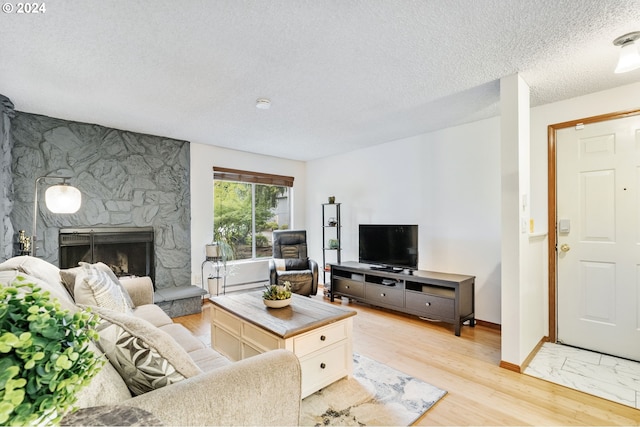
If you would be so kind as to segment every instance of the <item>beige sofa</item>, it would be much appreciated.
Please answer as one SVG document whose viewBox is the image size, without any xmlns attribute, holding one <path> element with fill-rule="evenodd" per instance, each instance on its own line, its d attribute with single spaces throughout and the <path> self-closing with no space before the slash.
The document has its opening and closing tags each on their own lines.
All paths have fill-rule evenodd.
<svg viewBox="0 0 640 427">
<path fill-rule="evenodd" d="M 165 425 L 297 425 L 299 421 L 301 394 L 301 372 L 298 360 L 290 351 L 278 350 L 233 363 L 200 341 L 181 325 L 175 323 L 157 306 L 153 304 L 153 286 L 148 277 L 119 281 L 118 285 L 125 289 L 132 307 L 122 312 L 99 306 L 103 296 L 81 287 L 81 268 L 62 270 L 51 264 L 33 257 L 21 256 L 0 263 L 0 284 L 5 285 L 21 276 L 47 290 L 60 301 L 63 308 L 76 312 L 81 307 L 75 302 L 81 299 L 102 317 L 100 348 L 110 356 L 109 360 L 87 388 L 82 390 L 78 400 L 78 407 L 83 408 L 105 405 L 124 405 L 137 407 L 148 411 Z M 168 359 L 172 370 L 151 385 L 143 380 L 137 383 L 131 379 L 145 369 L 119 361 L 110 347 L 109 332 L 114 340 L 126 333 L 128 337 L 143 340 L 153 354 Z M 101 275 L 100 268 L 86 265 L 87 273 Z M 95 297 L 94 303 L 87 304 L 87 291 L 90 299 Z M 104 356 L 97 346 L 93 351 Z M 160 387 L 150 390 L 145 389 L 150 387 Z"/>
</svg>

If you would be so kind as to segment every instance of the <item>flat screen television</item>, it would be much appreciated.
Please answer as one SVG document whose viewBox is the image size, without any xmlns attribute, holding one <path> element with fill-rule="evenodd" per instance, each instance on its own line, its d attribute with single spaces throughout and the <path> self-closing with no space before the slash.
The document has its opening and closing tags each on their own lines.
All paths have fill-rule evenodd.
<svg viewBox="0 0 640 427">
<path fill-rule="evenodd" d="M 371 264 L 382 269 L 392 269 L 396 268 L 405 269 L 417 269 L 418 265 L 418 225 L 399 225 L 377 224 L 359 224 L 359 263 Z"/>
</svg>

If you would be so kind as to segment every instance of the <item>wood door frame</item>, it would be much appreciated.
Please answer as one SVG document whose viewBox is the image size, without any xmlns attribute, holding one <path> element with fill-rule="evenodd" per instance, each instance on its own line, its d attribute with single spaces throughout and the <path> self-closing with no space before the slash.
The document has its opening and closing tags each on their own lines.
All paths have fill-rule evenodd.
<svg viewBox="0 0 640 427">
<path fill-rule="evenodd" d="M 557 187 L 556 142 L 556 134 L 558 130 L 574 127 L 580 124 L 589 124 L 640 115 L 640 109 L 611 113 L 575 120 L 554 124 L 548 126 L 548 231 L 548 283 L 549 307 L 548 311 L 549 315 L 549 342 L 556 342 L 557 338 L 557 222 L 556 209 Z"/>
</svg>

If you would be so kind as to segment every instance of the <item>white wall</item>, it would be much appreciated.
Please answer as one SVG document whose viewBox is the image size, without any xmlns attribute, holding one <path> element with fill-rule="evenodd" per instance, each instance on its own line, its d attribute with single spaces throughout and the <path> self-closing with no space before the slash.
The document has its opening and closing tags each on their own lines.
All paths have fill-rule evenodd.
<svg viewBox="0 0 640 427">
<path fill-rule="evenodd" d="M 476 275 L 476 318 L 500 324 L 500 136 L 499 117 L 466 125 L 404 139 L 349 153 L 308 162 L 307 210 L 308 214 L 307 228 L 311 257 L 322 262 L 321 204 L 326 202 L 328 196 L 333 195 L 342 203 L 343 261 L 358 260 L 358 223 L 414 223 L 419 225 L 419 269 Z"/>
<path fill-rule="evenodd" d="M 191 144 L 192 244 L 192 260 L 194 283 L 200 278 L 200 266 L 204 256 L 204 245 L 212 239 L 212 165 L 295 176 L 294 203 L 295 228 L 307 228 L 310 256 L 321 263 L 322 257 L 321 205 L 333 194 L 342 205 L 343 260 L 357 260 L 357 224 L 368 222 L 418 223 L 420 227 L 420 268 L 476 275 L 476 315 L 478 319 L 501 324 L 501 238 L 500 117 L 412 137 L 349 153 L 304 163 L 251 154 L 198 144 Z M 530 216 L 534 219 L 536 235 L 531 237 L 522 271 L 530 279 L 520 293 L 521 301 L 535 327 L 525 331 L 515 360 L 506 360 L 519 365 L 524 355 L 533 350 L 528 343 L 536 342 L 548 333 L 547 252 L 547 127 L 552 124 L 602 114 L 640 108 L 640 83 L 530 109 Z"/>
<path fill-rule="evenodd" d="M 343 245 L 343 260 L 357 260 L 357 225 L 361 222 L 414 222 L 420 224 L 420 268 L 476 275 L 476 315 L 478 319 L 502 324 L 501 315 L 500 144 L 500 117 L 412 137 L 369 148 L 309 162 L 307 166 L 308 181 L 307 192 L 308 231 L 310 238 L 310 255 L 321 262 L 321 205 L 330 194 L 342 203 Z M 530 132 L 529 215 L 534 219 L 534 235 L 529 237 L 529 247 L 523 261 L 522 271 L 529 279 L 519 295 L 531 321 L 536 323 L 520 341 L 527 346 L 542 339 L 541 334 L 548 334 L 547 203 L 547 127 L 551 124 L 612 112 L 640 108 L 640 83 L 622 87 L 531 109 Z M 532 350 L 518 345 L 517 359 Z M 518 365 L 523 360 L 510 360 Z"/>
<path fill-rule="evenodd" d="M 306 168 L 304 162 L 289 160 L 254 154 L 197 143 L 191 143 L 190 149 L 191 157 L 191 246 L 192 284 L 201 285 L 201 267 L 205 257 L 205 245 L 213 240 L 213 166 L 246 170 L 294 177 L 293 198 L 293 218 L 292 227 L 299 228 L 304 228 L 306 219 L 306 199 L 305 195 L 306 181 Z M 247 274 L 268 277 L 268 270 L 265 262 L 257 263 L 241 263 L 233 269 L 235 275 L 245 281 L 249 281 Z"/>
</svg>

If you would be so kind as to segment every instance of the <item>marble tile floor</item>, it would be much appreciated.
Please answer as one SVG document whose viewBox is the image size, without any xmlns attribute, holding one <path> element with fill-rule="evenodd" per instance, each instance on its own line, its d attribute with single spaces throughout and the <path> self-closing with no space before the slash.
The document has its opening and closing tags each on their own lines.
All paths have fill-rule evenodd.
<svg viewBox="0 0 640 427">
<path fill-rule="evenodd" d="M 524 371 L 525 374 L 542 379 L 625 405 L 640 409 L 640 363 L 563 345 L 545 342 Z"/>
</svg>

